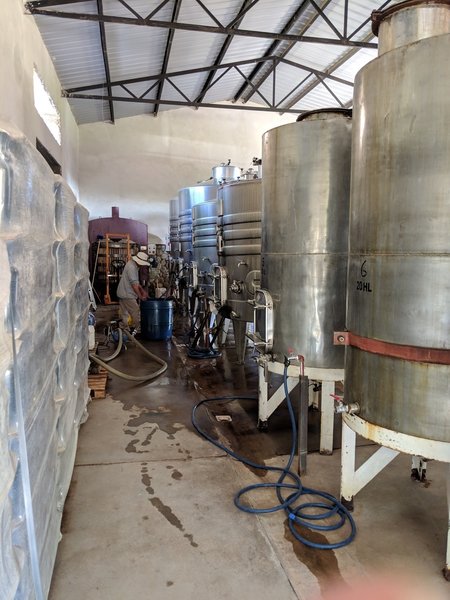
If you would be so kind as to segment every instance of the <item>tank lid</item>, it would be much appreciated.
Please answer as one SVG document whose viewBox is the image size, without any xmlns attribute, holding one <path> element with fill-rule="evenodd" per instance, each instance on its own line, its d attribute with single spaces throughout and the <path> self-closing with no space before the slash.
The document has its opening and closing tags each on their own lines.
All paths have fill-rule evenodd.
<svg viewBox="0 0 450 600">
<path fill-rule="evenodd" d="M 334 116 L 339 115 L 344 116 L 348 118 L 352 118 L 352 110 L 343 108 L 325 108 L 305 112 L 298 116 L 296 120 L 298 122 L 309 120 L 317 120 L 331 118 Z"/>
<path fill-rule="evenodd" d="M 395 4 L 383 10 L 376 10 L 371 13 L 372 28 L 372 32 L 378 36 L 381 23 L 391 16 L 405 9 L 416 7 L 435 6 L 440 6 L 445 5 L 450 8 L 450 0 L 405 0 L 405 1 Z"/>
</svg>

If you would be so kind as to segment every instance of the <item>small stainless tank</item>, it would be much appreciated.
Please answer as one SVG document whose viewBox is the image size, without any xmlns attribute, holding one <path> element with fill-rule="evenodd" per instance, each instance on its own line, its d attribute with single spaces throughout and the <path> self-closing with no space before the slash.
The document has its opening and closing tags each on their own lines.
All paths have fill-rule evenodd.
<svg viewBox="0 0 450 600">
<path fill-rule="evenodd" d="M 255 292 L 260 284 L 261 236 L 261 179 L 254 179 L 246 181 L 236 181 L 223 185 L 219 191 L 219 216 L 218 220 L 219 232 L 219 260 L 226 273 L 226 299 L 222 298 L 222 303 L 227 305 L 233 310 L 233 323 L 238 356 L 238 360 L 242 361 L 245 348 L 245 334 L 246 322 L 253 322 L 253 310 L 248 300 L 253 300 Z"/>
<path fill-rule="evenodd" d="M 217 217 L 218 205 L 217 200 L 213 200 L 195 205 L 192 209 L 193 249 L 193 261 L 196 266 L 196 274 L 198 286 L 200 290 L 206 293 L 212 293 L 213 284 L 212 266 L 218 264 L 217 243 Z"/>
<path fill-rule="evenodd" d="M 178 197 L 177 197 L 170 200 L 170 217 L 169 228 L 170 254 L 173 259 L 178 259 L 180 255 L 179 242 L 179 201 Z"/>
<path fill-rule="evenodd" d="M 228 164 L 222 164 L 212 168 L 212 175 L 213 179 L 216 184 L 222 184 L 231 181 L 240 179 L 241 173 L 241 168 Z"/>
<path fill-rule="evenodd" d="M 179 228 L 180 250 L 180 257 L 187 263 L 191 263 L 193 250 L 192 243 L 192 207 L 199 203 L 215 199 L 217 196 L 217 186 L 212 183 L 202 183 L 197 185 L 183 188 L 179 191 Z"/>
<path fill-rule="evenodd" d="M 360 417 L 372 425 L 425 439 L 450 443 L 450 134 L 450 80 L 448 73 L 450 38 L 450 4 L 438 2 L 407 2 L 373 14 L 373 30 L 379 37 L 379 57 L 368 64 L 358 74 L 355 82 L 353 148 L 347 326 L 350 336 L 346 357 L 346 401 L 360 404 Z"/>
<path fill-rule="evenodd" d="M 297 122 L 272 129 L 263 135 L 263 225 L 261 271 L 261 288 L 269 292 L 273 303 L 273 342 L 266 347 L 280 363 L 285 355 L 303 354 L 306 367 L 336 369 L 344 367 L 344 348 L 333 345 L 333 333 L 345 324 L 346 273 L 347 269 L 348 218 L 350 185 L 351 111 L 338 109 L 312 111 L 300 117 Z M 256 310 L 256 334 L 265 339 L 267 332 L 263 332 L 262 311 Z"/>
</svg>

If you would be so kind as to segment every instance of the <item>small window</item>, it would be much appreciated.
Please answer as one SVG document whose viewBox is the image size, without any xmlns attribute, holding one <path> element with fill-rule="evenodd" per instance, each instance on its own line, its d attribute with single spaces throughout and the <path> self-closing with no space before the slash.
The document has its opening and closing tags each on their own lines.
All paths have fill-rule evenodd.
<svg viewBox="0 0 450 600">
<path fill-rule="evenodd" d="M 61 137 L 60 114 L 53 100 L 45 87 L 43 82 L 36 70 L 34 67 L 33 74 L 34 104 L 37 111 L 59 145 L 61 145 Z"/>
</svg>

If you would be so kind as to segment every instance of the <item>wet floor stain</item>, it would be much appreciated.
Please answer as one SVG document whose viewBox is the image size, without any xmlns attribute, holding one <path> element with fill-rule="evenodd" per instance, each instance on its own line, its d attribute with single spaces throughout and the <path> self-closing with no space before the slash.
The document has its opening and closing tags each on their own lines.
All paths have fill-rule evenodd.
<svg viewBox="0 0 450 600">
<path fill-rule="evenodd" d="M 172 478 L 176 480 L 180 480 L 183 476 L 182 473 L 175 469 L 174 470 L 171 475 Z"/>
<path fill-rule="evenodd" d="M 125 450 L 129 453 L 146 453 L 146 451 L 138 450 L 136 447 L 136 446 L 140 441 L 139 439 L 135 439 L 131 441 L 130 441 L 126 447 Z"/>
<path fill-rule="evenodd" d="M 308 547 L 295 539 L 290 530 L 287 518 L 284 525 L 285 531 L 285 539 L 292 544 L 293 551 L 300 562 L 303 564 L 317 577 L 319 585 L 322 591 L 328 589 L 330 582 L 339 582 L 341 585 L 346 583 L 340 572 L 336 556 L 334 550 L 319 550 Z M 328 542 L 327 538 L 319 532 L 301 528 L 301 535 L 309 541 L 321 544 Z"/>
<path fill-rule="evenodd" d="M 197 548 L 198 544 L 195 542 L 192 534 L 185 533 L 185 529 L 182 523 L 178 517 L 174 513 L 170 507 L 166 505 L 157 497 L 151 497 L 150 500 L 151 504 L 163 515 L 170 524 L 179 530 L 184 533 L 184 536 L 190 543 L 192 547 Z"/>
<path fill-rule="evenodd" d="M 151 485 L 152 480 L 150 476 L 146 473 L 143 473 L 141 479 L 142 483 L 143 483 L 148 494 L 152 495 L 154 494 L 154 490 L 152 486 Z"/>
<path fill-rule="evenodd" d="M 129 429 L 125 429 L 127 430 L 124 430 L 124 433 L 128 435 L 133 435 L 133 436 L 137 434 L 138 430 L 134 430 L 134 431 Z"/>
<path fill-rule="evenodd" d="M 169 422 L 167 413 L 162 414 L 158 412 L 148 411 L 144 411 L 138 416 L 129 420 L 127 425 L 130 427 L 139 427 L 142 425 L 148 424 L 157 425 L 160 430 L 167 434 L 168 439 L 175 439 L 175 434 L 180 430 L 184 429 L 184 425 Z"/>
<path fill-rule="evenodd" d="M 172 581 L 167 581 L 166 583 L 166 587 L 170 587 L 174 585 L 174 582 Z"/>
<path fill-rule="evenodd" d="M 146 437 L 144 441 L 142 442 L 142 446 L 146 446 L 150 445 L 151 441 L 152 438 L 158 429 L 158 427 L 155 427 Z"/>
</svg>

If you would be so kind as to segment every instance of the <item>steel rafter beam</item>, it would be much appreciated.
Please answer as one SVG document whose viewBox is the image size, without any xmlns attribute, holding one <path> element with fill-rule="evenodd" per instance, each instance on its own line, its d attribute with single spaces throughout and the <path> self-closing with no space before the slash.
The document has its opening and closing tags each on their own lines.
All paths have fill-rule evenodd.
<svg viewBox="0 0 450 600">
<path fill-rule="evenodd" d="M 113 87 L 140 83 L 154 81 L 156 82 L 182 76 L 214 71 L 221 70 L 225 70 L 242 66 L 263 62 L 267 62 L 271 63 L 275 60 L 279 62 L 314 75 L 318 75 L 348 86 L 353 87 L 352 82 L 312 68 L 306 65 L 285 59 L 281 59 L 275 56 L 271 56 L 226 63 L 222 63 L 219 67 L 211 66 L 196 68 L 180 71 L 176 71 L 167 73 L 133 78 L 121 80 L 111 81 L 111 86 Z M 69 94 L 101 89 L 106 85 L 102 82 L 67 89 L 65 91 Z"/>
<path fill-rule="evenodd" d="M 244 0 L 244 1 L 236 17 L 228 25 L 228 27 L 236 28 L 240 25 L 245 15 L 251 7 L 252 8 L 259 0 Z M 214 67 L 218 67 L 221 63 L 235 35 L 230 34 L 225 39 L 218 53 L 213 65 Z M 196 99 L 197 102 L 201 102 L 210 86 L 216 72 L 215 70 L 211 70 L 203 83 L 201 90 Z"/>
<path fill-rule="evenodd" d="M 354 48 L 346 51 L 340 56 L 329 66 L 325 70 L 322 74 L 327 76 L 330 75 L 356 54 L 359 50 Z M 319 77 L 316 80 L 312 82 L 305 88 L 286 105 L 286 108 L 290 108 L 296 104 L 318 86 L 323 84 Z M 366 25 L 370 22 L 370 17 L 369 17 L 349 35 L 352 37 L 362 29 Z M 363 38 L 363 41 L 369 42 L 373 37 L 372 31 Z M 383 10 L 392 0 L 386 0 L 377 10 Z M 347 102 L 344 106 L 348 104 Z"/>
<path fill-rule="evenodd" d="M 321 83 L 326 89 L 329 93 L 337 102 L 342 109 L 344 106 L 343 102 L 340 99 L 336 94 L 327 84 L 323 78 L 319 76 L 317 76 Z"/>
<path fill-rule="evenodd" d="M 170 29 L 168 32 L 164 54 L 162 66 L 161 71 L 161 75 L 165 75 L 167 72 L 171 49 L 175 32 L 175 29 Z M 171 22 L 176 22 L 178 18 L 180 10 L 182 0 L 174 0 L 173 10 L 172 11 Z M 165 80 L 161 79 L 157 88 L 156 97 L 158 100 L 161 99 Z M 158 113 L 159 109 L 159 105 L 155 103 L 153 111 L 153 115 L 156 117 Z M 111 92 L 108 93 L 111 95 Z"/>
<path fill-rule="evenodd" d="M 142 94 L 138 96 L 125 85 L 121 82 L 120 86 L 129 96 L 108 96 L 96 94 L 83 94 L 74 92 L 70 92 L 66 90 L 62 92 L 63 96 L 67 98 L 76 98 L 96 100 L 103 99 L 114 101 L 133 102 L 158 105 L 165 103 L 176 106 L 188 106 L 198 108 L 202 106 L 210 107 L 215 106 L 222 108 L 225 106 L 217 104 L 198 102 L 195 100 L 190 100 L 182 90 L 168 77 L 167 81 L 180 95 L 185 100 L 169 101 L 164 101 L 160 98 L 153 99 L 144 97 L 158 84 L 158 80 Z M 256 90 L 255 91 L 266 105 L 263 107 L 251 107 L 251 110 L 260 110 L 264 111 L 269 110 L 273 112 L 280 112 L 279 105 L 275 105 L 275 97 L 274 93 L 272 103 L 260 92 Z M 221 75 L 217 77 L 211 86 L 216 84 L 233 67 L 250 87 L 252 84 L 237 65 L 233 65 L 224 70 Z M 286 98 L 291 95 L 307 80 L 304 77 L 291 91 Z M 321 80 L 327 88 L 324 80 L 323 76 Z M 235 106 L 236 110 L 243 106 Z M 292 109 L 297 115 L 299 111 Z M 316 71 L 315 73 L 316 77 L 320 77 Z M 275 57 L 274 61 L 280 60 Z M 311 73 L 306 77 L 311 77 Z M 342 103 L 337 99 L 340 104 Z"/>
<path fill-rule="evenodd" d="M 332 73 L 340 67 L 359 51 L 356 49 L 352 49 L 342 55 L 323 72 L 327 76 L 332 75 Z M 319 85 L 323 82 L 318 78 L 314 81 L 313 81 L 289 102 L 289 103 L 284 106 L 289 109 L 289 108 L 297 103 L 303 98 L 307 95 Z M 368 35 L 366 39 L 371 39 L 372 35 Z"/>
<path fill-rule="evenodd" d="M 218 27 L 222 27 L 223 25 L 208 8 L 201 0 L 195 0 L 197 3 L 210 18 L 213 22 L 215 22 Z"/>
<path fill-rule="evenodd" d="M 123 5 L 126 9 L 137 17 L 140 18 L 141 16 L 138 12 L 133 9 L 125 0 L 117 0 L 119 3 Z"/>
<path fill-rule="evenodd" d="M 162 9 L 170 0 L 163 0 L 160 4 L 147 15 L 146 19 L 150 19 Z M 142 17 L 137 13 L 131 10 L 132 13 L 138 16 L 138 18 Z M 120 1 L 122 0 L 118 0 Z"/>
<path fill-rule="evenodd" d="M 274 112 L 281 113 L 280 109 L 275 107 L 253 106 L 230 104 L 200 103 L 193 101 L 181 101 L 160 99 L 160 100 L 153 99 L 129 97 L 83 94 L 63 92 L 63 97 L 81 99 L 106 101 L 121 102 L 164 105 L 175 106 L 186 106 L 196 108 L 215 108 L 231 110 L 238 110 L 264 112 Z M 283 113 L 296 114 L 301 114 L 307 111 L 295 109 L 283 109 Z"/>
<path fill-rule="evenodd" d="M 78 4 L 87 1 L 85 0 L 35 0 L 31 3 L 37 8 L 50 8 L 56 6 L 69 5 L 74 4 Z"/>
<path fill-rule="evenodd" d="M 249 0 L 242 5 L 241 9 L 234 19 L 228 23 L 227 27 L 234 27 L 239 26 L 240 23 L 247 12 L 256 5 L 259 1 L 260 0 L 253 0 L 251 1 Z"/>
<path fill-rule="evenodd" d="M 322 7 L 318 5 L 315 1 L 316 0 L 309 0 L 310 4 L 313 6 L 316 11 L 322 18 L 335 34 L 339 39 L 343 39 L 343 35 L 341 33 L 325 13 Z"/>
<path fill-rule="evenodd" d="M 43 9 L 34 6 L 33 2 L 29 2 L 25 5 L 30 14 L 58 18 L 73 20 L 110 23 L 150 27 L 155 28 L 170 29 L 201 32 L 213 34 L 232 35 L 245 37 L 319 44 L 334 45 L 346 47 L 369 48 L 376 48 L 378 44 L 356 41 L 349 39 L 327 38 L 289 34 L 283 34 L 274 32 L 250 30 L 242 29 L 225 26 L 221 27 L 179 22 L 173 23 L 169 21 L 155 20 L 142 18 L 117 16 L 106 14 L 101 15 L 88 13 L 51 10 Z"/>
<path fill-rule="evenodd" d="M 288 33 L 296 24 L 299 19 L 310 5 L 309 0 L 303 0 L 289 21 L 282 30 L 283 33 Z M 288 54 L 295 44 L 294 42 L 284 43 L 284 47 L 279 53 L 277 52 L 282 42 L 277 41 L 272 43 L 270 47 L 266 53 L 275 54 L 283 58 Z M 316 10 L 298 34 L 304 35 L 311 25 L 316 21 L 319 16 Z M 276 65 L 272 65 L 272 68 L 267 69 L 261 76 L 256 84 L 257 90 L 264 83 L 273 72 L 273 67 Z M 249 77 L 252 81 L 261 73 L 262 65 L 257 65 L 253 70 Z M 243 96 L 246 86 L 241 86 L 234 97 L 234 101 L 236 101 Z M 325 0 L 320 8 L 324 9 L 333 0 Z M 248 101 L 253 93 L 251 93 L 246 95 L 243 99 L 244 102 Z"/>
<path fill-rule="evenodd" d="M 344 19 L 343 34 L 344 38 L 347 37 L 348 31 L 348 14 L 349 4 L 349 0 L 345 0 L 344 5 Z"/>
<path fill-rule="evenodd" d="M 99 21 L 99 29 L 100 37 L 103 59 L 105 74 L 106 82 L 106 87 L 108 92 L 108 96 L 112 96 L 111 80 L 107 47 L 106 37 L 105 26 L 104 22 Z M 115 119 L 114 114 L 114 109 L 113 100 L 108 101 L 109 105 L 110 117 L 111 122 L 114 123 Z M 97 0 L 97 10 L 99 15 L 103 15 L 103 0 Z"/>
</svg>

